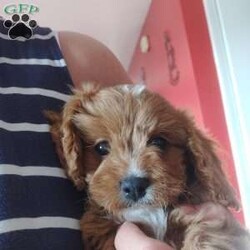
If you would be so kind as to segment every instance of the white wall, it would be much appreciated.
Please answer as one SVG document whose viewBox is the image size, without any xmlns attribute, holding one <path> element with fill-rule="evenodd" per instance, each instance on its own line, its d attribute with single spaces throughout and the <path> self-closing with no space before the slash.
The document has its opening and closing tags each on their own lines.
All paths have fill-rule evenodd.
<svg viewBox="0 0 250 250">
<path fill-rule="evenodd" d="M 243 206 L 245 214 L 246 224 L 250 229 L 250 0 L 204 0 L 209 27 L 220 83 L 227 121 L 236 167 L 242 199 Z"/>
<path fill-rule="evenodd" d="M 121 61 L 126 69 L 128 68 L 136 43 L 147 13 L 151 0 L 73 0 L 69 1 L 55 0 L 27 0 L 23 1 L 11 0 L 0 0 L 0 16 L 8 17 L 3 10 L 5 5 L 21 3 L 37 5 L 36 6 L 40 9 L 38 13 L 33 14 L 33 18 L 37 21 L 40 26 L 47 26 L 57 30 L 69 30 L 87 34 L 101 41 L 110 48 Z"/>
</svg>

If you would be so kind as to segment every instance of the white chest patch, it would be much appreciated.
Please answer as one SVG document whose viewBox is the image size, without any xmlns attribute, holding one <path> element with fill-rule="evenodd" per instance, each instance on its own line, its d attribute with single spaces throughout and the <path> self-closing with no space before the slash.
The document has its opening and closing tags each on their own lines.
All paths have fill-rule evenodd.
<svg viewBox="0 0 250 250">
<path fill-rule="evenodd" d="M 162 208 L 139 207 L 137 208 L 129 208 L 122 210 L 120 214 L 117 219 L 121 222 L 127 221 L 131 222 L 140 223 L 145 225 L 150 228 L 151 228 L 154 233 L 156 239 L 163 241 L 166 234 L 167 228 L 167 224 L 168 212 L 167 212 Z"/>
</svg>

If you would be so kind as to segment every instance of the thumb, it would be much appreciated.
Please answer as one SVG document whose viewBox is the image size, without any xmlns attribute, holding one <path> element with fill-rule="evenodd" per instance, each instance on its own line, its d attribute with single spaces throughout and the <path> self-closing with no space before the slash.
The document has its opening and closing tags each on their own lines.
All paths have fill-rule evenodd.
<svg viewBox="0 0 250 250">
<path fill-rule="evenodd" d="M 167 250 L 171 250 L 173 249 L 166 244 L 160 241 L 151 238 L 147 236 L 134 224 L 129 222 L 125 222 L 119 229 L 115 238 L 115 246 L 117 250 Z"/>
</svg>

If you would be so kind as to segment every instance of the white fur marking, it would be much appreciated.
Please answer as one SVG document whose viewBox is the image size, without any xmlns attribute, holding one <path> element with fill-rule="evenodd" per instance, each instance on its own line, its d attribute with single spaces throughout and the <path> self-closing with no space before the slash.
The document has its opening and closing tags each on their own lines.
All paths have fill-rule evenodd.
<svg viewBox="0 0 250 250">
<path fill-rule="evenodd" d="M 142 177 L 146 177 L 147 176 L 145 172 L 146 171 L 144 171 L 137 166 L 139 165 L 135 162 L 137 161 L 132 159 L 129 166 L 128 172 L 128 176 Z"/>
<path fill-rule="evenodd" d="M 132 93 L 133 95 L 138 96 L 145 90 L 145 85 L 141 84 L 129 84 L 127 85 L 123 85 L 122 88 L 123 91 L 128 93 Z"/>
<path fill-rule="evenodd" d="M 143 207 L 133 207 L 122 210 L 120 216 L 117 218 L 119 222 L 130 221 L 128 222 L 140 223 L 147 226 L 153 230 L 155 238 L 159 240 L 163 241 L 166 234 L 167 228 L 167 222 L 168 214 L 163 208 Z"/>
</svg>

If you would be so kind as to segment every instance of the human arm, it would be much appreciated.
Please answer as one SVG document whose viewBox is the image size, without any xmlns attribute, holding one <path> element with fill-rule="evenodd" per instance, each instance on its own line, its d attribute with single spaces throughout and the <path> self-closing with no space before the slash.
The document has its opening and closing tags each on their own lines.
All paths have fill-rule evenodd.
<svg viewBox="0 0 250 250">
<path fill-rule="evenodd" d="M 91 81 L 106 85 L 110 85 L 126 83 L 132 83 L 127 73 L 124 69 L 119 61 L 109 49 L 104 45 L 98 41 L 86 35 L 81 34 L 73 32 L 61 31 L 58 35 L 61 49 L 74 84 L 77 88 L 80 84 L 85 81 Z"/>
</svg>

